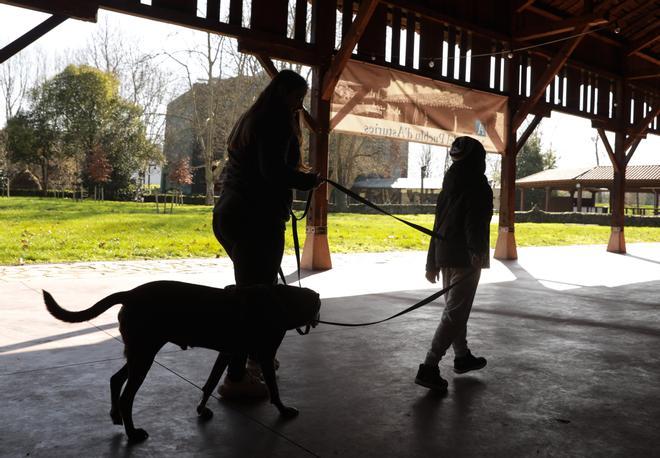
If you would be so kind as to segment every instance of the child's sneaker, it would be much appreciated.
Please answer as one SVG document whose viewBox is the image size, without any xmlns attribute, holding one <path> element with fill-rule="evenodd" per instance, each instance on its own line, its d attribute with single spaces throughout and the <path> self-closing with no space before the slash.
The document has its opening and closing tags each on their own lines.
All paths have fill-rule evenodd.
<svg viewBox="0 0 660 458">
<path fill-rule="evenodd" d="M 417 375 L 415 379 L 415 383 L 435 391 L 442 392 L 446 392 L 447 390 L 448 382 L 440 376 L 439 366 L 420 364 Z"/>
<path fill-rule="evenodd" d="M 462 374 L 470 371 L 477 370 L 481 369 L 486 366 L 487 362 L 486 358 L 480 357 L 474 357 L 468 349 L 467 354 L 462 357 L 454 359 L 454 372 L 458 374 Z"/>
</svg>

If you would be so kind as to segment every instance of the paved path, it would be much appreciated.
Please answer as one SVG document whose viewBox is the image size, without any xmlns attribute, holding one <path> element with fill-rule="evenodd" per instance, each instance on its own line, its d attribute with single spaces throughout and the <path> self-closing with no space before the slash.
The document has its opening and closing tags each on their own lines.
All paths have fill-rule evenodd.
<svg viewBox="0 0 660 458">
<path fill-rule="evenodd" d="M 386 324 L 358 329 L 319 326 L 307 337 L 289 333 L 281 347 L 279 381 L 284 400 L 298 406 L 302 415 L 291 422 L 282 422 L 268 403 L 242 404 L 211 400 L 215 416 L 208 424 L 197 423 L 194 410 L 200 392 L 170 370 L 197 384 L 202 384 L 216 355 L 200 348 L 183 352 L 175 346 L 164 347 L 136 400 L 135 419 L 152 434 L 147 443 L 128 448 L 121 428 L 111 425 L 108 416 L 108 377 L 123 364 L 115 310 L 89 322 L 71 325 L 54 320 L 44 310 L 40 291 L 47 288 L 66 308 L 82 309 L 107 294 L 156 279 L 172 279 L 219 286 L 233 283 L 231 266 L 227 259 L 109 262 L 0 267 L 0 456 L 341 456 L 408 457 L 471 456 L 650 456 L 657 452 L 657 425 L 660 420 L 660 355 L 657 350 L 660 339 L 660 244 L 630 244 L 627 256 L 607 253 L 603 246 L 521 248 L 518 261 L 496 262 L 483 274 L 468 332 L 472 349 L 490 359 L 486 369 L 473 375 L 453 376 L 450 358 L 442 362 L 442 373 L 451 383 L 446 397 L 434 397 L 411 382 L 442 311 L 437 303 Z M 437 290 L 423 279 L 424 252 L 395 252 L 333 256 L 334 269 L 324 272 L 303 272 L 302 285 L 318 290 L 323 298 L 322 316 L 331 321 L 362 321 L 386 317 Z M 295 259 L 286 256 L 283 268 L 292 282 L 295 277 Z"/>
</svg>

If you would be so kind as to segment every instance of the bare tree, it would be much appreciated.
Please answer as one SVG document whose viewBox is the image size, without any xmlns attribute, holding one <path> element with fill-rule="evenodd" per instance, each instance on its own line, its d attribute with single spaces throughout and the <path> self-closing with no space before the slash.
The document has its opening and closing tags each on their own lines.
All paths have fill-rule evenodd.
<svg viewBox="0 0 660 458">
<path fill-rule="evenodd" d="M 126 51 L 130 49 L 126 44 L 126 39 L 120 30 L 116 27 L 111 25 L 107 17 L 105 17 L 102 23 L 97 26 L 88 41 L 86 46 L 82 51 L 80 57 L 83 62 L 99 69 L 113 74 L 121 79 L 121 76 L 128 63 Z"/>
<path fill-rule="evenodd" d="M 15 55 L 0 66 L 0 96 L 4 105 L 4 117 L 6 122 L 21 111 L 28 104 L 29 92 L 29 88 L 32 80 L 30 59 L 31 55 L 24 51 Z M 0 130 L 0 179 L 3 182 L 1 188 L 6 188 L 6 196 L 10 195 L 9 184 L 13 173 L 13 169 L 8 152 L 6 148 L 6 133 Z"/>
<path fill-rule="evenodd" d="M 596 131 L 590 138 L 594 145 L 595 154 L 596 160 L 596 165 L 599 166 L 599 145 L 598 147 L 599 141 L 599 135 Z"/>
<path fill-rule="evenodd" d="M 28 57 L 25 53 L 19 53 L 0 66 L 0 94 L 3 99 L 5 111 L 5 119 L 7 120 L 14 116 L 22 107 L 25 103 L 29 85 L 31 81 L 29 76 L 30 68 Z"/>
<path fill-rule="evenodd" d="M 213 128 L 216 124 L 217 113 L 215 109 L 218 104 L 219 95 L 216 91 L 216 83 L 222 76 L 225 37 L 206 33 L 204 45 L 197 47 L 192 47 L 183 51 L 174 53 L 164 52 L 170 59 L 181 67 L 191 99 L 192 108 L 189 113 L 189 120 L 196 143 L 200 146 L 204 168 L 205 190 L 205 202 L 212 205 L 214 201 L 214 188 L 213 177 L 214 159 Z M 202 80 L 197 80 L 196 76 L 200 71 L 203 76 Z M 203 87 L 198 82 L 202 83 Z"/>
<path fill-rule="evenodd" d="M 420 155 L 418 159 L 418 164 L 420 167 L 423 178 L 429 177 L 432 169 L 431 168 L 434 164 L 434 155 L 430 145 L 424 144 L 422 148 Z"/>
</svg>

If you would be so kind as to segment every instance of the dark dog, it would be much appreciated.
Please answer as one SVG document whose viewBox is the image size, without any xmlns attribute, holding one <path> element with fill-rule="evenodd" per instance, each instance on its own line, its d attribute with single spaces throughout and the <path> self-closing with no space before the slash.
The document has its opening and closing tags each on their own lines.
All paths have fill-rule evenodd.
<svg viewBox="0 0 660 458">
<path fill-rule="evenodd" d="M 116 304 L 123 304 L 118 316 L 120 330 L 125 346 L 124 353 L 128 362 L 110 379 L 111 397 L 111 417 L 114 424 L 124 424 L 129 440 L 134 442 L 146 439 L 148 435 L 143 429 L 135 428 L 132 419 L 132 407 L 135 396 L 146 376 L 157 353 L 168 341 L 183 347 L 204 347 L 222 352 L 203 390 L 204 394 L 197 410 L 200 416 L 207 419 L 213 414 L 205 405 L 223 373 L 232 353 L 238 351 L 255 355 L 261 366 L 265 382 L 269 390 L 270 400 L 286 418 L 298 415 L 296 408 L 286 406 L 281 402 L 276 382 L 273 360 L 287 330 L 316 322 L 320 307 L 319 295 L 312 290 L 284 285 L 216 288 L 174 281 L 157 281 L 144 284 L 132 290 L 112 294 L 86 310 L 74 312 L 62 309 L 48 292 L 43 292 L 47 309 L 54 317 L 67 322 L 83 322 L 98 316 Z"/>
</svg>

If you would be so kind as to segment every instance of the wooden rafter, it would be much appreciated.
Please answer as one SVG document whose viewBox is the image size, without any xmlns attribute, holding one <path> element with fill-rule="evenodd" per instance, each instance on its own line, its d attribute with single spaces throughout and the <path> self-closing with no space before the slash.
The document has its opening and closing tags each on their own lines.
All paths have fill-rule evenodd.
<svg viewBox="0 0 660 458">
<path fill-rule="evenodd" d="M 240 9 L 236 10 L 238 2 L 231 0 L 230 5 L 230 23 L 224 23 L 214 19 L 202 18 L 160 7 L 152 6 L 126 0 L 96 0 L 99 7 L 122 13 L 187 27 L 193 29 L 229 36 L 238 39 L 243 52 L 254 54 L 266 54 L 279 59 L 295 62 L 310 66 L 317 65 L 319 61 L 319 57 L 315 51 L 313 45 L 286 38 L 275 34 L 242 27 L 240 21 L 236 22 L 240 17 Z"/>
<path fill-rule="evenodd" d="M 527 141 L 530 136 L 536 128 L 542 119 L 544 117 L 540 115 L 536 115 L 518 140 L 516 144 L 516 155 L 520 151 Z"/>
<path fill-rule="evenodd" d="M 259 54 L 255 56 L 264 70 L 269 76 L 272 80 L 279 72 L 270 58 L 263 55 Z"/>
<path fill-rule="evenodd" d="M 96 22 L 97 18 L 98 6 L 97 2 L 93 2 L 85 0 L 50 0 L 46 1 L 40 0 L 2 0 L 3 3 L 23 8 L 26 8 L 58 16 L 65 16 L 69 18 L 73 18 L 92 22 Z"/>
<path fill-rule="evenodd" d="M 630 46 L 626 49 L 625 54 L 629 56 L 649 46 L 659 40 L 660 40 L 660 30 L 656 29 L 653 29 L 643 37 L 630 44 Z"/>
<path fill-rule="evenodd" d="M 577 30 L 578 35 L 569 40 L 567 40 L 562 48 L 550 62 L 547 68 L 538 79 L 535 87 L 532 92 L 530 97 L 524 101 L 515 115 L 513 122 L 513 131 L 517 130 L 527 116 L 545 92 L 546 88 L 555 77 L 559 71 L 566 62 L 571 54 L 586 35 L 583 34 L 591 27 L 588 25 L 584 25 Z"/>
<path fill-rule="evenodd" d="M 598 128 L 597 131 L 605 147 L 607 153 L 613 165 L 618 172 L 622 172 L 622 166 L 616 158 L 615 154 L 603 128 Z"/>
<path fill-rule="evenodd" d="M 304 48 L 296 44 L 263 40 L 262 38 L 251 38 L 249 33 L 238 39 L 238 51 L 248 54 L 257 55 L 266 55 L 281 60 L 300 63 L 311 66 L 319 64 L 319 56 L 314 52 L 312 48 Z"/>
<path fill-rule="evenodd" d="M 329 100 L 332 94 L 342 72 L 351 56 L 353 50 L 362 35 L 378 5 L 379 0 L 363 0 L 360 4 L 357 14 L 348 31 L 345 37 L 342 37 L 342 42 L 341 47 L 335 56 L 327 73 L 324 79 L 321 95 L 324 100 Z"/>
<path fill-rule="evenodd" d="M 616 15 L 625 8 L 632 4 L 636 3 L 636 0 L 622 0 L 615 6 L 611 8 L 611 13 L 612 15 Z M 607 8 L 610 5 L 606 5 Z M 606 9 L 602 7 L 601 7 L 601 9 Z M 612 4 L 611 0 L 609 3 Z"/>
<path fill-rule="evenodd" d="M 412 0 L 382 0 L 383 2 L 402 9 L 406 10 L 410 13 L 414 13 L 425 19 L 442 24 L 451 24 L 461 29 L 469 30 L 473 33 L 481 36 L 507 42 L 512 38 L 507 34 L 502 33 L 494 29 L 489 29 L 461 19 L 451 15 L 430 8 L 423 5 L 423 3 L 432 3 L 430 2 L 423 2 Z"/>
<path fill-rule="evenodd" d="M 546 10 L 535 5 L 530 5 L 527 10 L 549 19 L 558 20 L 563 20 L 563 17 L 555 13 Z M 600 41 L 616 47 L 623 48 L 624 44 L 617 40 L 603 34 L 597 32 L 591 35 Z M 594 13 L 601 14 L 605 14 L 610 13 L 610 16 L 614 17 L 613 8 L 610 12 L 608 9 L 616 0 L 607 0 L 597 7 Z M 654 64 L 655 65 L 660 65 L 660 60 L 639 50 L 633 53 L 638 57 Z M 637 9 L 633 8 L 629 14 L 638 14 Z M 623 22 L 623 18 L 617 18 L 618 20 Z M 622 4 L 617 5 L 622 7 Z"/>
<path fill-rule="evenodd" d="M 515 13 L 520 13 L 526 9 L 531 5 L 533 4 L 535 0 L 518 0 L 518 4 L 515 8 Z"/>
<path fill-rule="evenodd" d="M 259 62 L 266 72 L 271 78 L 275 77 L 279 72 L 270 58 L 266 56 L 260 54 L 255 56 Z M 303 121 L 308 128 L 312 131 L 316 132 L 317 124 L 311 115 L 307 110 L 303 108 L 302 112 L 303 116 Z"/>
<path fill-rule="evenodd" d="M 0 50 L 0 64 L 35 41 L 66 20 L 66 16 L 53 15 L 29 31 L 18 38 L 1 49 Z"/>
<path fill-rule="evenodd" d="M 637 138 L 632 144 L 629 151 L 628 152 L 625 157 L 625 161 L 626 167 L 629 162 L 640 143 L 642 139 L 643 138 Z"/>
<path fill-rule="evenodd" d="M 570 18 L 555 22 L 551 22 L 541 25 L 520 30 L 516 33 L 515 40 L 520 41 L 526 41 L 555 35 L 576 30 L 578 28 L 586 26 L 584 25 L 595 26 L 602 25 L 610 22 L 602 16 L 594 13 L 590 13 L 583 16 Z"/>
<path fill-rule="evenodd" d="M 644 79 L 655 78 L 660 77 L 660 72 L 655 72 L 657 73 L 651 73 L 634 75 L 630 75 L 626 76 L 627 81 L 628 80 L 635 80 Z"/>
<path fill-rule="evenodd" d="M 624 143 L 624 150 L 626 150 L 630 147 L 637 137 L 642 136 L 648 128 L 648 126 L 653 119 L 660 114 L 660 103 L 649 112 L 648 112 L 646 116 L 642 119 L 637 122 L 633 127 L 631 132 L 627 138 Z"/>
</svg>

